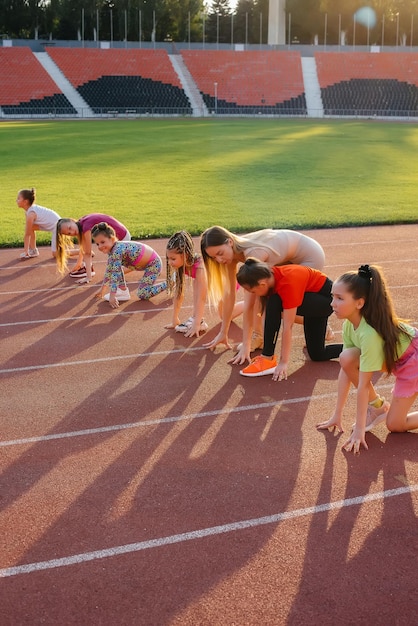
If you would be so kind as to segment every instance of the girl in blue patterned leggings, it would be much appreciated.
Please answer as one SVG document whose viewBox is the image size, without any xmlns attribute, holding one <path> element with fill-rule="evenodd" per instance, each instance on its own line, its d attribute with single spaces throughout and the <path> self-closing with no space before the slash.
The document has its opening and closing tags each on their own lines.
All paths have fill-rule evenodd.
<svg viewBox="0 0 418 626">
<path fill-rule="evenodd" d="M 120 301 L 130 300 L 130 294 L 125 281 L 125 274 L 132 271 L 145 271 L 139 283 L 137 293 L 139 300 L 147 300 L 167 289 L 166 281 L 156 284 L 157 279 L 161 272 L 162 262 L 157 252 L 148 245 L 133 241 L 118 241 L 114 229 L 105 222 L 100 222 L 93 227 L 91 231 L 93 240 L 97 245 L 99 250 L 109 255 L 101 290 L 96 297 L 108 300 L 112 308 L 117 308 Z M 123 268 L 126 268 L 124 273 Z"/>
</svg>

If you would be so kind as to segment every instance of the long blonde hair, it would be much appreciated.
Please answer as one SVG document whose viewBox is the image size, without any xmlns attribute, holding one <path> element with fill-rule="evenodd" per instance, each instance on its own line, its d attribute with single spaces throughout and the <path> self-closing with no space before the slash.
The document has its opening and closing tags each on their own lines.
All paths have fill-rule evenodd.
<svg viewBox="0 0 418 626">
<path fill-rule="evenodd" d="M 209 256 L 206 251 L 206 247 L 211 247 L 223 245 L 227 243 L 229 239 L 232 241 L 232 249 L 235 256 L 243 255 L 245 260 L 245 254 L 247 250 L 255 247 L 265 249 L 269 254 L 278 252 L 274 248 L 264 243 L 263 239 L 265 234 L 269 229 L 265 229 L 249 233 L 244 236 L 236 235 L 225 228 L 220 226 L 214 226 L 205 230 L 201 237 L 201 247 L 202 255 L 207 272 L 208 286 L 208 293 L 209 299 L 212 304 L 217 304 L 222 300 L 226 284 L 228 274 L 226 264 L 220 264 Z"/>
<path fill-rule="evenodd" d="M 61 234 L 61 227 L 65 224 L 76 222 L 78 229 L 78 238 L 80 250 L 82 251 L 82 232 L 80 224 L 74 218 L 62 218 L 58 220 L 56 227 L 56 260 L 59 273 L 64 274 L 67 270 L 68 249 L 75 248 L 72 236 Z"/>
</svg>

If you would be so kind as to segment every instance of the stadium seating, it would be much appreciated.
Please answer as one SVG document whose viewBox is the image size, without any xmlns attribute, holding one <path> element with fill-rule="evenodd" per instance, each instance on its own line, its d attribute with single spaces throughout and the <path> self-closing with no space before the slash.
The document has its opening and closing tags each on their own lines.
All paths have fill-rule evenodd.
<svg viewBox="0 0 418 626">
<path fill-rule="evenodd" d="M 279 114 L 306 115 L 306 108 L 300 54 L 292 51 L 277 52 L 273 51 L 257 51 L 183 50 L 182 57 L 200 92 L 208 109 L 212 111 L 216 108 L 218 113 Z"/>
<path fill-rule="evenodd" d="M 55 48 L 47 51 L 53 60 L 95 113 L 112 111 L 139 113 L 154 112 L 158 107 L 158 114 L 191 113 L 190 103 L 172 66 L 167 54 L 164 50 L 96 49 L 81 49 Z"/>
<path fill-rule="evenodd" d="M 96 114 L 171 115 L 192 114 L 191 105 L 166 51 L 162 49 L 117 49 L 48 47 L 48 54 Z M 307 115 L 307 110 L 300 52 L 292 50 L 281 51 L 192 50 L 181 51 L 182 57 L 209 111 L 220 114 Z M 315 58 L 322 100 L 325 115 L 386 116 L 418 116 L 418 52 L 346 52 L 316 51 Z M 53 115 L 78 115 L 76 110 L 28 47 L 0 47 L 0 106 L 2 115 L 34 116 Z"/>
<path fill-rule="evenodd" d="M 392 53 L 384 52 L 376 53 L 346 52 L 317 52 L 315 56 L 320 87 L 325 114 L 334 115 L 418 116 L 418 53 L 398 52 Z"/>
<path fill-rule="evenodd" d="M 5 115 L 21 115 L 25 116 L 38 115 L 72 115 L 76 113 L 75 109 L 41 65 L 28 47 L 10 48 L 0 47 L 0 106 Z"/>
</svg>

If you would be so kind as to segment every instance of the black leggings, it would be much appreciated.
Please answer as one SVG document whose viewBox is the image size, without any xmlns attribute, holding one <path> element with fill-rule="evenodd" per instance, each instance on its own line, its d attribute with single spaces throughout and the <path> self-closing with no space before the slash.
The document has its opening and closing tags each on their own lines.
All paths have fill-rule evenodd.
<svg viewBox="0 0 418 626">
<path fill-rule="evenodd" d="M 303 322 L 306 345 L 309 356 L 313 361 L 325 361 L 338 357 L 343 348 L 343 344 L 331 344 L 325 345 L 325 340 L 328 318 L 332 312 L 331 303 L 332 297 L 331 293 L 332 281 L 328 278 L 319 293 L 305 292 L 303 302 L 297 310 L 297 315 L 303 316 Z M 278 294 L 274 294 L 268 298 L 266 309 L 264 332 L 264 341 L 263 356 L 273 356 L 281 324 L 281 315 L 283 310 L 282 299 Z"/>
</svg>

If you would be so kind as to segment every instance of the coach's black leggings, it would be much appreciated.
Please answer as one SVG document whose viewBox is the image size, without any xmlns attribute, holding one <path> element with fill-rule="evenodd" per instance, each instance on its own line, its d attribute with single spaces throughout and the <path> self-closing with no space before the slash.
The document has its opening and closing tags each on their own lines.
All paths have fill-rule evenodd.
<svg viewBox="0 0 418 626">
<path fill-rule="evenodd" d="M 332 282 L 328 277 L 320 292 L 315 293 L 306 291 L 302 304 L 297 310 L 297 315 L 303 316 L 303 322 L 306 347 L 310 358 L 314 361 L 325 361 L 338 357 L 343 348 L 343 344 L 325 344 L 325 340 L 328 318 L 332 314 L 331 302 L 332 298 L 331 294 Z M 274 294 L 268 298 L 266 309 L 264 331 L 264 342 L 263 355 L 271 357 L 274 353 L 282 320 L 281 315 L 283 310 L 282 299 L 278 294 Z"/>
</svg>

